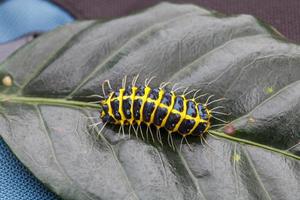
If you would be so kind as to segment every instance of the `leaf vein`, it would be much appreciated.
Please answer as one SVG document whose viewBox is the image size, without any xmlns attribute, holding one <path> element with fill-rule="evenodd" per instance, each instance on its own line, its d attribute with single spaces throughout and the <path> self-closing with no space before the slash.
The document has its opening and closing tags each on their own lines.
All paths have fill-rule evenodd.
<svg viewBox="0 0 300 200">
<path fill-rule="evenodd" d="M 37 112 L 39 116 L 41 122 L 43 126 L 44 131 L 45 129 L 46 136 L 50 146 L 54 160 L 58 167 L 65 176 L 67 181 L 72 185 L 76 187 L 77 188 L 81 189 L 83 195 L 87 197 L 88 199 L 95 200 L 94 198 L 89 195 L 77 184 L 75 182 L 67 173 L 65 169 L 63 167 L 58 160 L 56 156 L 55 149 L 55 148 L 52 141 L 50 137 L 50 131 L 47 126 L 45 120 L 44 122 L 43 116 L 39 107 L 37 106 L 35 106 Z"/>
<path fill-rule="evenodd" d="M 203 192 L 199 184 L 197 179 L 194 175 L 185 159 L 181 153 L 180 150 L 179 152 L 177 148 L 176 150 L 183 165 L 186 169 L 191 178 L 191 179 L 195 186 L 197 190 L 197 193 L 202 196 L 203 199 L 206 200 L 206 197 L 205 197 Z"/>
<path fill-rule="evenodd" d="M 164 22 L 155 23 L 149 27 L 141 31 L 134 35 L 123 44 L 108 55 L 108 57 L 104 59 L 104 61 L 94 68 L 91 73 L 86 76 L 72 91 L 71 90 L 68 96 L 66 96 L 67 99 L 70 98 L 86 83 L 101 69 L 115 57 L 119 55 L 123 49 L 124 49 L 128 46 L 127 45 L 132 43 L 145 34 L 149 33 L 150 32 L 154 30 L 152 29 L 158 29 L 171 22 L 177 20 L 190 14 L 195 12 L 196 11 L 192 11 L 181 15 L 174 18 L 163 21 Z"/>
<path fill-rule="evenodd" d="M 266 189 L 256 169 L 250 157 L 247 152 L 244 148 L 245 147 L 241 146 L 241 150 L 244 152 L 245 156 L 248 161 L 250 165 L 253 170 L 255 177 L 262 189 L 268 199 L 270 200 L 272 199 L 269 193 Z"/>
<path fill-rule="evenodd" d="M 61 55 L 63 51 L 65 51 L 69 44 L 70 45 L 72 43 L 73 39 L 77 37 L 83 33 L 84 32 L 88 30 L 92 27 L 98 24 L 100 22 L 94 22 L 90 25 L 89 25 L 75 34 L 58 49 L 53 53 L 49 55 L 49 57 L 39 66 L 38 67 L 32 75 L 26 80 L 24 82 L 19 88 L 17 92 L 17 94 L 21 94 L 22 90 L 36 77 L 43 72 L 46 67 L 50 65 L 54 60 L 55 59 L 57 59 L 56 55 L 57 56 Z"/>
<path fill-rule="evenodd" d="M 127 184 L 130 191 L 131 189 L 131 193 L 134 195 L 135 199 L 139 199 L 138 196 L 134 190 L 130 182 L 126 172 L 124 168 L 121 163 L 117 157 L 116 153 L 112 144 L 111 145 L 107 139 L 106 139 L 102 133 L 99 130 L 97 125 L 95 128 L 97 130 L 97 134 L 99 134 L 99 135 L 104 142 L 110 150 L 112 154 L 112 156 L 116 162 L 118 164 L 122 174 L 123 174 L 125 181 Z M 92 117 L 85 111 L 84 111 L 88 117 Z"/>
</svg>

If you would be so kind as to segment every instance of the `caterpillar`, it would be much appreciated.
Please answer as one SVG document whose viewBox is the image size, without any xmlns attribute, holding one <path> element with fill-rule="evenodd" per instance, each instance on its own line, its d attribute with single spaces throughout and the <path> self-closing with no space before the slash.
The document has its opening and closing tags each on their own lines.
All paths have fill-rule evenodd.
<svg viewBox="0 0 300 200">
<path fill-rule="evenodd" d="M 122 129 L 124 135 L 124 126 L 129 126 L 129 137 L 131 128 L 133 129 L 137 137 L 139 128 L 142 134 L 142 138 L 145 140 L 141 126 L 143 124 L 147 126 L 146 134 L 148 138 L 148 132 L 150 132 L 153 141 L 155 141 L 151 127 L 156 128 L 156 135 L 159 142 L 163 145 L 161 137 L 160 129 L 165 128 L 168 133 L 168 143 L 174 150 L 174 144 L 172 138 L 172 134 L 178 134 L 182 136 L 181 144 L 184 139 L 188 136 L 193 136 L 200 137 L 202 142 L 206 133 L 208 133 L 210 128 L 215 127 L 211 123 L 212 118 L 219 120 L 225 123 L 227 122 L 214 116 L 213 114 L 221 114 L 226 115 L 226 113 L 214 111 L 217 109 L 225 107 L 220 106 L 210 109 L 209 110 L 209 105 L 225 99 L 223 98 L 208 102 L 214 95 L 209 96 L 204 103 L 198 103 L 196 100 L 207 95 L 207 94 L 197 96 L 200 90 L 191 90 L 187 93 L 187 87 L 180 96 L 176 91 L 183 87 L 175 88 L 176 83 L 170 91 L 165 90 L 165 88 L 170 82 L 162 82 L 158 88 L 153 88 L 148 85 L 154 77 L 145 80 L 145 85 L 137 84 L 138 75 L 133 78 L 133 79 L 131 84 L 126 87 L 126 75 L 122 81 L 122 87 L 117 90 L 113 90 L 110 84 L 109 80 L 104 81 L 102 85 L 103 96 L 97 96 L 102 98 L 99 102 L 102 109 L 100 113 L 100 117 L 104 126 L 109 123 L 109 124 L 120 125 L 119 134 Z M 194 93 L 192 98 L 188 98 L 187 95 L 193 92 Z M 105 92 L 105 83 L 108 87 L 108 93 Z"/>
</svg>

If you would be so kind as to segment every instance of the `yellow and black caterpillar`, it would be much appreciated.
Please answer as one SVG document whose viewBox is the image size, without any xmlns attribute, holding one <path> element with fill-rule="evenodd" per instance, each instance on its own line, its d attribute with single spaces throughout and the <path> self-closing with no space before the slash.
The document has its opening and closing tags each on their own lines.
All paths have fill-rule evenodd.
<svg viewBox="0 0 300 200">
<path fill-rule="evenodd" d="M 221 113 L 212 111 L 218 107 L 209 110 L 208 105 L 222 99 L 215 100 L 211 102 L 208 102 L 211 96 L 207 98 L 206 103 L 197 103 L 197 99 L 203 95 L 196 97 L 198 91 L 196 91 L 191 99 L 187 98 L 187 94 L 193 92 L 193 90 L 186 93 L 186 89 L 181 95 L 177 95 L 175 89 L 173 89 L 169 92 L 164 89 L 167 83 L 162 83 L 159 88 L 152 88 L 148 86 L 151 80 L 151 79 L 145 81 L 145 85 L 136 85 L 137 77 L 132 80 L 132 84 L 126 87 L 126 78 L 123 80 L 122 87 L 116 91 L 112 90 L 109 81 L 105 81 L 102 86 L 104 95 L 102 100 L 100 102 L 102 109 L 100 117 L 104 124 L 109 123 L 119 125 L 122 129 L 124 125 L 128 125 L 134 129 L 134 125 L 137 125 L 137 130 L 144 123 L 147 127 L 147 133 L 149 128 L 152 138 L 154 138 L 150 127 L 155 127 L 157 131 L 157 136 L 161 143 L 160 129 L 165 128 L 169 134 L 176 133 L 180 134 L 184 138 L 189 135 L 202 137 L 211 127 L 211 118 L 214 117 L 212 113 Z M 109 86 L 109 91 L 107 95 L 103 87 L 106 82 Z"/>
</svg>

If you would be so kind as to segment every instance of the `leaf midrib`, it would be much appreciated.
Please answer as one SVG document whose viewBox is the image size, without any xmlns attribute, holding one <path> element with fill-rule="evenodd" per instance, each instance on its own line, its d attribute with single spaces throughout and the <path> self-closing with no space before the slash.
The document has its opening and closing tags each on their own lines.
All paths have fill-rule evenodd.
<svg viewBox="0 0 300 200">
<path fill-rule="evenodd" d="M 6 95 L 0 94 L 0 103 L 18 103 L 38 105 L 45 105 L 66 106 L 68 107 L 83 108 L 81 107 L 98 110 L 102 107 L 98 104 L 72 100 L 67 100 L 63 98 L 54 98 L 32 97 L 25 97 L 13 95 Z M 298 160 L 300 160 L 300 156 L 293 154 L 283 150 L 278 149 L 265 145 L 254 142 L 247 140 L 231 136 L 221 132 L 220 131 L 210 130 L 209 133 L 210 134 L 217 137 L 226 139 L 237 143 L 249 145 L 264 149 L 273 152 L 278 153 L 284 156 L 292 158 Z"/>
<path fill-rule="evenodd" d="M 0 94 L 0 103 L 8 102 L 15 103 L 34 104 L 56 105 L 60 106 L 77 107 L 84 107 L 94 109 L 101 109 L 101 106 L 98 104 L 85 102 L 81 101 L 71 100 L 67 100 L 63 98 L 53 98 L 33 97 L 25 97 L 13 95 L 6 95 Z"/>
<path fill-rule="evenodd" d="M 249 145 L 264 149 L 269 151 L 281 154 L 288 157 L 293 158 L 297 160 L 300 160 L 300 157 L 296 155 L 283 150 L 278 149 L 265 145 L 254 142 L 247 140 L 231 136 L 221 132 L 213 130 L 210 130 L 209 133 L 210 134 L 217 137 L 226 139 L 232 141 L 237 142 L 241 144 Z"/>
</svg>

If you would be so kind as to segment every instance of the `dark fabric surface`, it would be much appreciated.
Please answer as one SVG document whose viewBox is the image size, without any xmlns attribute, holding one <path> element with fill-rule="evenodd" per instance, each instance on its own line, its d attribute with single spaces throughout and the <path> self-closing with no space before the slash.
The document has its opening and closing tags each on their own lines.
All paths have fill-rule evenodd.
<svg viewBox="0 0 300 200">
<path fill-rule="evenodd" d="M 173 0 L 174 3 L 192 3 L 227 14 L 237 14 L 241 13 L 253 15 L 272 25 L 287 38 L 295 42 L 300 42 L 300 0 L 184 0 Z M 102 0 L 87 0 L 83 1 L 73 0 L 54 0 L 52 1 L 68 10 L 75 17 L 80 19 L 103 18 L 112 18 L 126 15 L 151 6 L 162 1 L 156 0 L 112 0 L 108 1 Z"/>
</svg>

